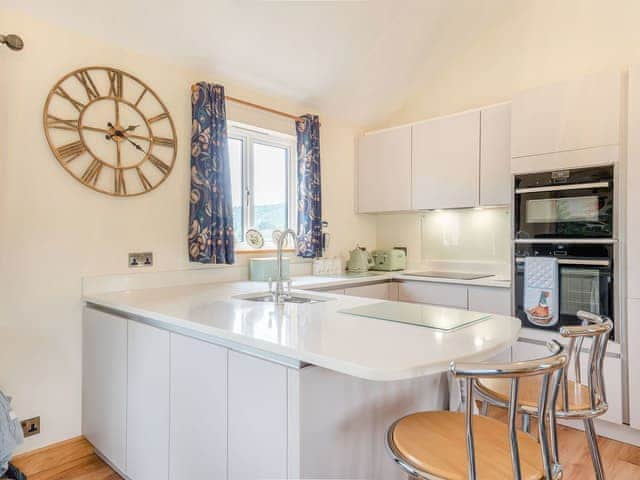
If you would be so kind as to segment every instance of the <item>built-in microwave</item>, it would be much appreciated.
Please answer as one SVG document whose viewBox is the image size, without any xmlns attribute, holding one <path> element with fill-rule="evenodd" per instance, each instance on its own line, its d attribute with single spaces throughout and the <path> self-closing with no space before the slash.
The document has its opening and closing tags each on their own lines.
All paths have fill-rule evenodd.
<svg viewBox="0 0 640 480">
<path fill-rule="evenodd" d="M 515 176 L 514 233 L 516 240 L 537 239 L 568 239 L 613 238 L 614 198 L 614 179 L 612 166 L 598 167 L 519 175 Z"/>
<path fill-rule="evenodd" d="M 579 309 L 607 316 L 614 321 L 614 243 L 516 243 L 515 248 L 515 304 L 516 314 L 522 321 L 523 327 L 546 329 L 556 331 L 565 325 L 579 325 L 580 321 L 576 315 Z M 530 319 L 525 310 L 525 257 L 557 257 L 558 265 L 558 322 L 547 327 Z M 617 333 L 614 328 L 611 335 L 612 339 L 616 338 Z"/>
</svg>

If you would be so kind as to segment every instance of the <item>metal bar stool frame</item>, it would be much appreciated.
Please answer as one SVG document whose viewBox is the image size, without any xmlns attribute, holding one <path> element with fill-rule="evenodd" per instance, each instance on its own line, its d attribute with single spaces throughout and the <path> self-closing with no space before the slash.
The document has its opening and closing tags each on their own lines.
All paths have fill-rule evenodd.
<svg viewBox="0 0 640 480">
<path fill-rule="evenodd" d="M 555 418 L 553 406 L 557 400 L 562 375 L 568 359 L 563 347 L 558 341 L 552 341 L 548 345 L 552 355 L 540 359 L 502 364 L 464 363 L 451 363 L 449 371 L 456 377 L 465 379 L 466 385 L 465 429 L 468 464 L 468 480 L 477 480 L 475 447 L 472 421 L 475 386 L 480 378 L 507 378 L 511 380 L 510 395 L 508 407 L 508 435 L 514 480 L 521 480 L 522 476 L 517 436 L 516 415 L 518 411 L 518 395 L 519 381 L 522 377 L 538 375 L 543 376 L 538 403 L 539 407 L 537 413 L 539 420 L 538 440 L 540 445 L 544 477 L 547 480 L 557 480 L 562 478 L 562 469 L 557 456 L 557 447 L 550 450 L 549 445 L 557 439 Z M 393 435 L 396 426 L 402 418 L 392 424 L 387 432 L 386 439 L 387 449 L 395 462 L 408 474 L 410 479 L 443 480 L 442 478 L 421 470 L 412 465 L 396 447 Z"/>
<path fill-rule="evenodd" d="M 594 467 L 595 475 L 597 480 L 605 480 L 605 473 L 597 442 L 597 437 L 594 425 L 593 419 L 607 412 L 608 407 L 604 377 L 603 366 L 610 333 L 613 328 L 613 322 L 607 317 L 579 310 L 576 315 L 583 321 L 581 326 L 565 326 L 560 328 L 560 336 L 569 339 L 566 351 L 568 356 L 567 366 L 563 369 L 561 381 L 561 408 L 552 409 L 557 419 L 578 420 L 583 420 L 589 449 Z M 580 354 L 586 337 L 591 339 L 587 377 L 587 384 L 589 395 L 589 408 L 571 409 L 569 402 L 568 369 L 573 366 L 576 383 L 581 384 L 582 378 Z M 474 386 L 477 394 L 482 400 L 482 406 L 481 411 L 486 415 L 487 405 L 493 405 L 508 409 L 508 404 L 492 395 L 491 391 L 486 388 L 480 383 L 476 382 Z M 519 408 L 522 418 L 522 428 L 525 432 L 529 432 L 530 422 L 530 417 L 537 417 L 537 409 L 522 404 Z M 552 444 L 556 458 L 558 454 L 557 438 L 554 438 Z"/>
</svg>

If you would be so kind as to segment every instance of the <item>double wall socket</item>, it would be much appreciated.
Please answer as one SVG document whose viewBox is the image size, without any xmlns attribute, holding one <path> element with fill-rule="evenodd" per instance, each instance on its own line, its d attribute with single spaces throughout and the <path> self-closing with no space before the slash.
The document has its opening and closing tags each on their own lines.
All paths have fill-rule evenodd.
<svg viewBox="0 0 640 480">
<path fill-rule="evenodd" d="M 128 254 L 128 266 L 131 268 L 144 267 L 148 267 L 153 266 L 153 252 L 135 252 Z"/>
<path fill-rule="evenodd" d="M 40 433 L 40 416 L 31 418 L 20 421 L 23 432 L 24 438 L 29 437 Z"/>
</svg>

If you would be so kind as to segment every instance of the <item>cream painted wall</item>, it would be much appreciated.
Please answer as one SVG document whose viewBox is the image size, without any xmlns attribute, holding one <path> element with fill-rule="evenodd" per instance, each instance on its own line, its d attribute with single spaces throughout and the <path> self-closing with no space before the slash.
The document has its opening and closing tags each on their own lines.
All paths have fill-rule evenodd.
<svg viewBox="0 0 640 480">
<path fill-rule="evenodd" d="M 516 92 L 605 70 L 621 70 L 640 61 L 640 29 L 637 22 L 640 17 L 640 2 L 633 0 L 532 0 L 512 1 L 490 0 L 463 0 L 466 5 L 445 21 L 437 39 L 437 45 L 431 49 L 403 108 L 388 117 L 386 121 L 373 125 L 371 129 L 402 124 L 510 100 Z M 388 246 L 403 242 L 413 246 L 421 240 L 415 234 L 419 214 L 378 215 L 377 229 L 380 246 Z M 413 263 L 420 261 L 410 250 L 408 259 Z"/>
<path fill-rule="evenodd" d="M 465 4 L 464 9 L 458 9 L 444 22 L 435 46 L 429 53 L 403 107 L 378 126 L 389 126 L 451 113 L 509 100 L 519 91 L 604 70 L 621 70 L 640 61 L 640 31 L 637 20 L 640 16 L 640 2 L 633 0 L 526 0 L 514 1 L 492 0 L 462 0 Z"/>
<path fill-rule="evenodd" d="M 194 267 L 188 263 L 186 238 L 188 218 L 190 110 L 190 84 L 203 78 L 225 84 L 227 93 L 288 111 L 304 113 L 307 108 L 263 96 L 216 74 L 214 65 L 211 72 L 185 70 L 158 59 L 115 48 L 10 11 L 0 9 L 0 30 L 22 34 L 26 44 L 22 53 L 0 49 L 0 231 L 0 388 L 14 396 L 15 409 L 20 417 L 41 415 L 43 433 L 28 439 L 22 450 L 28 450 L 80 434 L 81 390 L 81 312 L 80 289 L 82 276 L 127 272 L 126 256 L 129 251 L 152 250 L 156 255 L 155 271 L 194 268 L 225 268 L 209 266 Z M 166 103 L 175 121 L 179 140 L 177 164 L 167 181 L 158 189 L 141 197 L 120 199 L 96 193 L 78 183 L 61 168 L 48 148 L 42 129 L 42 107 L 49 90 L 60 77 L 73 69 L 89 65 L 113 65 L 132 73 L 149 83 Z M 342 254 L 357 241 L 375 243 L 375 218 L 353 214 L 355 137 L 356 128 L 319 115 L 322 121 L 321 144 L 323 167 L 324 215 L 335 235 L 329 254 Z M 293 132 L 293 125 L 287 125 L 278 118 L 230 106 L 229 118 Z"/>
</svg>

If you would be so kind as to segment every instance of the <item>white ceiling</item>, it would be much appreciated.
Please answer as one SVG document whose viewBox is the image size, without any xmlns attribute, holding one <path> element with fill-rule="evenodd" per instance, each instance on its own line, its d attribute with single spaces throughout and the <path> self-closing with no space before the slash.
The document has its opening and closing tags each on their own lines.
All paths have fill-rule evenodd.
<svg viewBox="0 0 640 480">
<path fill-rule="evenodd" d="M 131 49 L 163 57 L 170 61 L 208 70 L 263 93 L 280 96 L 359 125 L 370 125 L 380 121 L 406 103 L 408 92 L 414 90 L 432 49 L 438 44 L 439 32 L 455 24 L 457 11 L 479 5 L 473 0 L 266 1 L 244 0 L 193 0 L 186 2 L 171 0 L 140 1 L 129 0 L 80 1 L 76 0 L 3 0 L 4 5 L 76 31 Z M 485 2 L 497 8 L 503 0 Z"/>
</svg>

